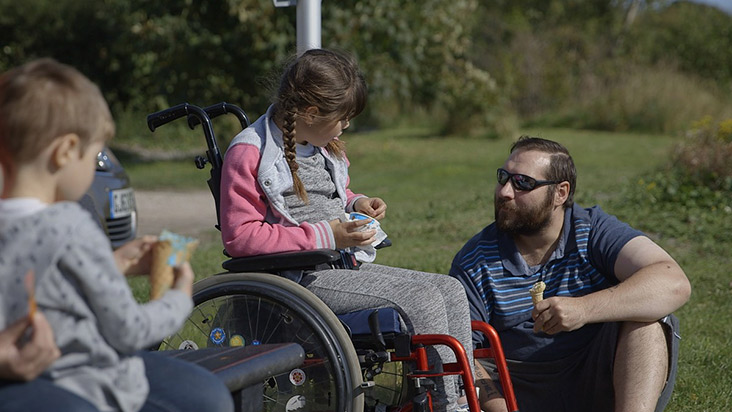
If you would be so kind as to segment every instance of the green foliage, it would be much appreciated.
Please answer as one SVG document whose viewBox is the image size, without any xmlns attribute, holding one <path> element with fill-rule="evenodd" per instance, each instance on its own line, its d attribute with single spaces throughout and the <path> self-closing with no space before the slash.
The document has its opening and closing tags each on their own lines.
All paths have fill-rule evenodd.
<svg viewBox="0 0 732 412">
<path fill-rule="evenodd" d="M 295 50 L 295 8 L 275 8 L 270 0 L 192 0 L 154 3 L 138 0 L 73 0 L 16 2 L 0 0 L 0 29 L 9 40 L 0 51 L 0 70 L 20 64 L 34 57 L 51 56 L 78 68 L 99 84 L 117 114 L 127 112 L 149 113 L 185 101 L 205 106 L 224 100 L 243 106 L 254 118 L 266 110 L 272 83 L 278 79 L 281 65 Z M 496 86 L 489 74 L 471 64 L 469 35 L 476 20 L 464 16 L 474 16 L 478 0 L 461 0 L 448 3 L 436 0 L 404 4 L 388 0 L 352 1 L 323 3 L 323 46 L 347 49 L 359 57 L 371 88 L 371 116 L 364 116 L 363 122 L 390 124 L 401 117 L 423 112 L 443 114 L 438 120 L 448 132 L 462 132 L 494 128 L 498 103 Z"/>
<path fill-rule="evenodd" d="M 683 1 L 657 0 L 501 0 L 491 1 L 467 0 L 441 1 L 346 0 L 322 2 L 323 46 L 348 50 L 357 56 L 369 81 L 371 103 L 355 127 L 423 123 L 438 127 L 443 135 L 512 136 L 518 122 L 614 130 L 677 131 L 687 128 L 690 121 L 708 113 L 717 119 L 732 114 L 730 91 L 732 80 L 732 17 L 712 8 Z M 264 111 L 283 62 L 294 53 L 296 8 L 275 8 L 270 0 L 196 0 L 148 2 L 141 0 L 0 0 L 0 33 L 0 71 L 40 56 L 51 56 L 78 68 L 100 85 L 117 116 L 126 113 L 147 113 L 186 101 L 204 106 L 224 100 L 244 107 L 254 119 Z M 137 132 L 121 133 L 123 140 Z"/>
<path fill-rule="evenodd" d="M 693 120 L 707 114 L 719 118 L 730 115 L 732 108 L 727 71 L 732 70 L 732 48 L 727 34 L 732 26 L 732 17 L 702 5 L 664 1 L 619 1 L 604 0 L 582 1 L 487 1 L 482 7 L 487 23 L 480 26 L 474 42 L 478 57 L 477 64 L 491 73 L 521 118 L 531 124 L 622 131 L 627 130 L 670 133 L 684 131 Z"/>
<path fill-rule="evenodd" d="M 732 190 L 732 145 L 732 118 L 718 123 L 713 123 L 710 117 L 706 117 L 700 121 L 695 123 L 692 130 L 688 132 L 686 138 L 677 148 L 675 152 L 675 160 L 672 165 L 688 183 L 695 186 L 701 186 L 716 191 L 725 191 L 729 194 Z"/>
<path fill-rule="evenodd" d="M 634 59 L 651 65 L 660 63 L 677 65 L 683 72 L 713 80 L 729 91 L 732 84 L 732 24 L 732 17 L 713 7 L 696 4 L 686 1 L 677 1 L 655 12 L 642 13 L 636 22 L 629 30 L 626 45 L 627 51 Z"/>
<path fill-rule="evenodd" d="M 294 45 L 294 28 L 287 13 L 279 13 L 268 0 L 221 1 L 215 0 L 189 0 L 152 7 L 142 0 L 135 8 L 136 13 L 129 18 L 129 40 L 128 49 L 120 52 L 131 56 L 135 65 L 129 86 L 136 92 L 128 100 L 120 102 L 133 109 L 156 110 L 185 101 L 201 105 L 209 105 L 224 100 L 243 106 L 254 115 L 263 113 L 268 103 L 267 77 L 278 70 L 277 66 L 291 51 Z"/>
<path fill-rule="evenodd" d="M 713 115 L 716 119 L 732 111 L 732 103 L 720 104 L 729 98 L 714 90 L 709 83 L 682 73 L 672 68 L 662 66 L 650 67 L 632 64 L 623 59 L 612 62 L 604 62 L 601 71 L 583 73 L 580 87 L 566 99 L 565 103 L 556 110 L 533 119 L 534 122 L 556 126 L 602 130 L 629 131 L 642 131 L 658 133 L 676 133 L 685 130 L 694 120 L 706 115 Z"/>
<path fill-rule="evenodd" d="M 732 129 L 732 119 L 716 124 L 705 118 L 695 124 L 694 128 L 672 149 L 669 163 L 657 172 L 640 177 L 635 185 L 629 187 L 624 192 L 622 197 L 642 208 L 653 209 L 653 213 L 643 219 L 643 225 L 662 236 L 690 242 L 699 253 L 726 253 L 732 242 L 732 164 L 728 161 L 732 155 L 732 141 L 728 140 L 729 134 Z"/>
<path fill-rule="evenodd" d="M 481 14 L 487 19 L 486 23 L 479 26 L 474 43 L 478 64 L 492 73 L 510 98 L 514 106 L 521 116 L 532 116 L 555 108 L 574 94 L 579 85 L 582 74 L 593 70 L 608 57 L 608 50 L 621 25 L 624 11 L 622 6 L 610 0 L 574 1 L 553 0 L 549 1 L 521 0 L 513 1 L 483 2 Z"/>
<path fill-rule="evenodd" d="M 326 43 L 351 50 L 359 56 L 370 85 L 370 115 L 380 124 L 394 124 L 401 116 L 413 114 L 417 108 L 440 115 L 445 133 L 481 133 L 487 128 L 495 128 L 497 124 L 495 117 L 499 94 L 494 81 L 488 72 L 473 65 L 470 35 L 476 22 L 477 0 L 401 2 L 390 0 L 350 0 L 323 3 L 323 32 L 329 34 Z"/>
<path fill-rule="evenodd" d="M 269 0 L 244 0 L 240 1 L 196 0 L 151 3 L 139 0 L 58 0 L 31 0 L 24 2 L 0 0 L 0 29 L 8 39 L 0 52 L 0 69 L 6 69 L 37 57 L 50 56 L 78 68 L 99 84 L 115 111 L 136 110 L 144 113 L 161 109 L 185 101 L 205 105 L 227 100 L 242 105 L 254 113 L 263 112 L 267 103 L 267 89 L 259 84 L 290 52 L 294 45 L 294 27 L 290 14 L 275 9 Z"/>
<path fill-rule="evenodd" d="M 630 186 L 623 194 L 624 201 L 636 205 L 643 210 L 653 210 L 653 214 L 644 212 L 643 220 L 639 218 L 641 229 L 649 231 L 662 238 L 687 241 L 694 245 L 694 249 L 703 254 L 726 253 L 732 242 L 732 194 L 730 190 L 717 190 L 695 183 L 686 176 L 674 170 L 654 173 L 639 178 L 634 186 Z"/>
<path fill-rule="evenodd" d="M 119 41 L 125 41 L 126 26 L 123 17 L 131 12 L 127 2 L 118 1 L 66 0 L 30 0 L 24 1 L 0 0 L 0 31 L 3 35 L 0 53 L 0 72 L 34 58 L 49 56 L 74 66 L 87 75 L 96 82 L 112 101 L 117 99 L 117 94 L 123 94 L 124 86 L 126 73 L 129 69 L 128 58 L 119 55 L 116 50 Z"/>
</svg>

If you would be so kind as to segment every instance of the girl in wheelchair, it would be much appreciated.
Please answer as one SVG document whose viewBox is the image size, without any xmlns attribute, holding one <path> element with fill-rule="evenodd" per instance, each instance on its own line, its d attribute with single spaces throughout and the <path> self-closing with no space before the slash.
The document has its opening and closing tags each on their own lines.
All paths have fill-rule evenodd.
<svg viewBox="0 0 732 412">
<path fill-rule="evenodd" d="M 354 247 L 366 247 L 375 242 L 375 231 L 363 228 L 370 220 L 347 221 L 344 213 L 359 212 L 378 220 L 384 218 L 387 205 L 382 199 L 354 193 L 349 189 L 348 162 L 340 136 L 351 120 L 365 108 L 367 94 L 366 83 L 352 57 L 339 52 L 318 49 L 307 51 L 289 65 L 282 76 L 273 103 L 262 117 L 235 137 L 226 152 L 221 179 L 221 233 L 227 253 L 234 257 L 253 256 L 281 252 L 326 249 L 343 250 Z M 469 359 L 473 358 L 468 300 L 460 282 L 448 276 L 361 262 L 341 268 L 319 267 L 293 275 L 294 279 L 319 297 L 336 313 L 391 306 L 400 312 L 408 330 L 417 334 L 445 334 L 454 336 L 465 348 Z M 435 411 L 457 411 L 458 388 L 455 375 L 437 378 L 433 403 Z M 438 369 L 442 363 L 456 361 L 449 348 L 428 346 L 429 363 Z"/>
</svg>

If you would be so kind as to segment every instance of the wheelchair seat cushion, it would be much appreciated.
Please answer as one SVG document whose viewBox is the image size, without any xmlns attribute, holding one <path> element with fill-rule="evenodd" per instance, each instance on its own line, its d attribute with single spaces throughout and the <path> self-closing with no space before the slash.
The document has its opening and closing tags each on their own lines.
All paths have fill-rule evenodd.
<svg viewBox="0 0 732 412">
<path fill-rule="evenodd" d="M 368 318 L 375 309 L 366 309 L 337 315 L 340 320 L 349 328 L 352 336 L 365 335 L 371 335 Z M 402 332 L 400 314 L 395 308 L 378 308 L 379 327 L 382 334 L 386 334 L 393 333 L 397 334 Z"/>
</svg>

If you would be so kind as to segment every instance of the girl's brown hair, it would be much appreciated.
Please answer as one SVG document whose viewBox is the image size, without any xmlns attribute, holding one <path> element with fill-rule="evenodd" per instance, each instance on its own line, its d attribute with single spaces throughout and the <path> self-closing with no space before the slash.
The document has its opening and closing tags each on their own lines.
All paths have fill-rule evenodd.
<svg viewBox="0 0 732 412">
<path fill-rule="evenodd" d="M 353 118 L 362 112 L 366 104 L 367 96 L 366 82 L 353 57 L 341 52 L 323 49 L 310 49 L 289 64 L 282 75 L 274 101 L 274 116 L 282 122 L 286 158 L 293 178 L 293 189 L 300 199 L 307 201 L 307 195 L 303 185 L 297 174 L 295 128 L 298 116 L 304 113 L 308 107 L 317 107 L 319 112 L 319 120 L 327 122 Z M 343 156 L 344 143 L 339 140 L 332 140 L 326 147 L 329 153 L 339 157 Z"/>
</svg>

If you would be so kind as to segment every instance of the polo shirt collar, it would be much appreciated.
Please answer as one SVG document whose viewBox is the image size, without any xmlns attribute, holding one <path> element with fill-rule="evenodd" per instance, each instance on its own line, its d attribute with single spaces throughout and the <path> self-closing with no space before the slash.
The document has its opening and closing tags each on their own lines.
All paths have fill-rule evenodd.
<svg viewBox="0 0 732 412">
<path fill-rule="evenodd" d="M 522 277 L 527 277 L 533 275 L 534 273 L 519 252 L 512 237 L 508 234 L 501 231 L 496 227 L 498 238 L 498 245 L 503 267 L 508 272 L 513 276 Z M 547 262 L 563 258 L 566 252 L 573 249 L 576 245 L 575 235 L 572 229 L 572 218 L 574 206 L 565 210 L 563 227 L 558 244 Z"/>
</svg>

